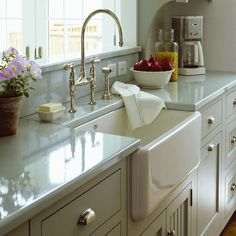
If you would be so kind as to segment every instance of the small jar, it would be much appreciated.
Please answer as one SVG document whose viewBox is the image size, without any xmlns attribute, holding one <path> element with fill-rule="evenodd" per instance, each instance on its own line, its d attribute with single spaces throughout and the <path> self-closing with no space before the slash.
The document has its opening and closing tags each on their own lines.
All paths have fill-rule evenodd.
<svg viewBox="0 0 236 236">
<path fill-rule="evenodd" d="M 155 44 L 155 54 L 156 60 L 160 61 L 167 60 L 171 62 L 174 69 L 175 69 L 173 73 L 172 74 L 170 81 L 176 81 L 178 78 L 178 45 L 175 41 L 174 43 L 174 29 L 165 30 L 161 29 L 159 29 L 158 36 L 158 40 Z"/>
</svg>

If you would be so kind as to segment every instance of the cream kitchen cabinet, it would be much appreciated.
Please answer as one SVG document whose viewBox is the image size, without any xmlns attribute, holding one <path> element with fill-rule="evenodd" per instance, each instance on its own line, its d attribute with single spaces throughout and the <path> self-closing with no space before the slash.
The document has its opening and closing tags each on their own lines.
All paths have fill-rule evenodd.
<svg viewBox="0 0 236 236">
<path fill-rule="evenodd" d="M 160 205 L 153 213 L 145 218 L 141 221 L 137 221 L 135 222 L 130 219 L 129 224 L 128 236 L 136 236 L 138 235 L 145 236 L 190 236 L 188 235 L 195 236 L 196 234 L 196 178 L 197 180 L 196 169 L 169 195 Z M 147 228 L 143 231 L 144 226 Z"/>
<path fill-rule="evenodd" d="M 226 113 L 225 111 L 226 116 L 225 138 L 224 173 L 224 177 L 222 183 L 223 187 L 224 187 L 223 191 L 224 201 L 224 214 L 222 214 L 222 222 L 223 226 L 225 225 L 233 213 L 236 209 L 236 89 L 232 88 L 231 90 L 227 92 L 226 97 Z"/>
<path fill-rule="evenodd" d="M 200 164 L 198 168 L 198 186 L 197 193 L 198 197 L 197 212 L 197 235 L 204 235 L 208 236 L 212 235 L 216 235 L 219 230 L 220 224 L 220 199 L 221 169 L 221 149 L 222 151 L 221 142 L 221 132 L 208 141 L 206 145 L 202 147 L 201 153 L 202 155 L 202 159 Z"/>
<path fill-rule="evenodd" d="M 225 187 L 225 208 L 224 217 L 227 218 L 227 217 L 232 215 L 235 209 L 236 203 L 236 167 L 235 165 L 231 167 L 225 177 L 225 183 L 224 181 Z"/>
<path fill-rule="evenodd" d="M 220 220 L 221 208 L 220 204 L 222 167 L 222 135 L 223 113 L 223 97 L 222 97 L 206 105 L 201 111 L 202 117 L 202 131 L 201 138 L 202 136 L 201 147 L 201 160 L 198 169 L 197 206 L 197 236 L 213 236 L 217 235 L 220 229 Z"/>
<path fill-rule="evenodd" d="M 172 236 L 187 236 L 191 235 L 194 236 L 195 232 L 193 231 L 194 225 L 194 223 L 196 219 L 192 209 L 193 203 L 193 195 L 192 197 L 193 192 L 192 183 L 190 183 L 176 198 L 167 208 L 167 234 L 165 235 Z"/>
<path fill-rule="evenodd" d="M 161 213 L 161 215 L 157 217 L 153 223 L 147 228 L 149 229 L 146 229 L 144 233 L 141 234 L 141 236 L 165 236 L 166 234 L 166 209 L 165 211 Z"/>
<path fill-rule="evenodd" d="M 125 214 L 126 210 L 125 197 L 126 182 L 125 175 L 125 160 L 124 162 L 119 163 L 88 184 L 84 187 L 64 198 L 32 219 L 30 222 L 30 236 L 54 236 L 95 235 L 103 236 L 101 235 L 125 235 L 126 230 Z"/>
<path fill-rule="evenodd" d="M 29 229 L 29 222 L 27 222 L 23 224 L 17 227 L 17 228 L 10 232 L 5 235 L 6 236 L 30 236 Z"/>
</svg>

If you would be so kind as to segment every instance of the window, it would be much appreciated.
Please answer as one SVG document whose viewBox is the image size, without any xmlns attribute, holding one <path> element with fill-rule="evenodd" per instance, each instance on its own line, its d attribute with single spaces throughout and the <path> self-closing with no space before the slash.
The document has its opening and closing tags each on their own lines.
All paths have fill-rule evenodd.
<svg viewBox="0 0 236 236">
<path fill-rule="evenodd" d="M 38 57 L 38 52 L 35 48 L 43 47 L 43 57 L 37 61 L 40 63 L 53 63 L 80 57 L 80 42 L 82 25 L 86 17 L 93 11 L 100 8 L 107 8 L 115 12 L 121 22 L 124 31 L 124 35 L 126 46 L 136 46 L 136 0 L 130 0 L 128 4 L 125 0 L 35 0 L 0 0 L 1 6 L 6 10 L 0 12 L 0 27 L 5 34 L 0 34 L 0 51 L 4 50 L 10 46 L 16 47 L 23 55 L 26 54 L 26 47 L 30 47 L 30 58 L 34 59 Z M 114 37 L 117 33 L 117 28 L 113 18 L 106 14 L 97 14 L 91 18 L 86 29 L 85 38 L 85 50 L 86 56 L 116 49 L 119 46 L 114 46 Z M 130 22 L 133 22 L 133 27 L 130 26 Z M 131 29 L 126 29 L 126 24 Z"/>
<path fill-rule="evenodd" d="M 22 1 L 20 0 L 0 0 L 1 11 L 0 12 L 0 27 L 1 31 L 0 38 L 0 51 L 2 51 L 11 46 L 18 48 L 18 50 L 22 52 L 23 42 L 22 21 Z"/>
<path fill-rule="evenodd" d="M 103 1 L 91 0 L 47 0 L 49 9 L 47 18 L 48 26 L 48 55 L 51 61 L 54 61 L 60 59 L 65 59 L 78 57 L 80 54 L 80 40 L 82 25 L 86 16 L 87 16 L 93 11 L 100 8 L 103 8 Z M 112 28 L 113 22 L 110 27 L 105 27 L 105 16 L 98 14 L 93 17 L 90 21 L 86 29 L 86 37 L 85 46 L 86 54 L 92 54 L 103 51 L 105 49 L 107 49 L 107 44 L 104 45 L 104 41 L 102 40 L 102 36 L 107 34 L 103 31 L 108 29 L 108 35 L 114 35 L 114 25 Z M 113 6 L 115 4 L 115 0 L 111 0 Z M 113 45 L 109 45 L 110 47 Z"/>
</svg>

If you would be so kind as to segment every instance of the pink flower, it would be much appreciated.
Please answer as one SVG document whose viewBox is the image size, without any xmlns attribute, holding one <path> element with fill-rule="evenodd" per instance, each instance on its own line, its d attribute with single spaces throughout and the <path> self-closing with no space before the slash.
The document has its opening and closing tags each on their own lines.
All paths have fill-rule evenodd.
<svg viewBox="0 0 236 236">
<path fill-rule="evenodd" d="M 7 67 L 11 72 L 13 76 L 14 77 L 18 77 L 18 74 L 19 76 L 22 72 L 23 68 L 21 63 L 15 58 L 8 64 L 8 67 Z"/>
<path fill-rule="evenodd" d="M 41 70 L 39 66 L 33 61 L 30 61 L 30 66 L 31 64 L 30 71 L 30 72 L 35 79 L 42 79 Z"/>
<path fill-rule="evenodd" d="M 15 60 L 19 62 L 22 66 L 23 68 L 27 68 L 25 67 L 29 64 L 28 63 L 25 58 L 22 57 L 18 55 L 16 55 L 13 60 Z"/>
<path fill-rule="evenodd" d="M 11 72 L 8 68 L 2 68 L 4 69 L 0 70 L 0 79 L 5 80 L 10 80 L 13 76 Z"/>
<path fill-rule="evenodd" d="M 9 49 L 3 52 L 3 56 L 7 57 L 12 56 L 18 55 L 18 52 L 15 48 L 11 47 Z"/>
</svg>

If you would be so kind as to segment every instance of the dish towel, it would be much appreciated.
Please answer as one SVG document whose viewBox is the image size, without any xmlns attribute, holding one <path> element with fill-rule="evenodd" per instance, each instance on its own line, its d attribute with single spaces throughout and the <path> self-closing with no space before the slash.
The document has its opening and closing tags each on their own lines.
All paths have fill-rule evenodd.
<svg viewBox="0 0 236 236">
<path fill-rule="evenodd" d="M 162 109 L 162 108 L 166 108 L 165 105 L 164 101 L 160 98 L 151 94 L 142 91 L 141 92 L 139 87 L 135 85 L 129 84 L 127 84 L 117 81 L 116 80 L 112 86 L 111 91 L 112 93 L 117 95 L 121 95 L 122 98 L 125 105 L 130 127 L 131 129 L 135 129 L 146 125 L 151 123 L 158 115 Z"/>
</svg>

